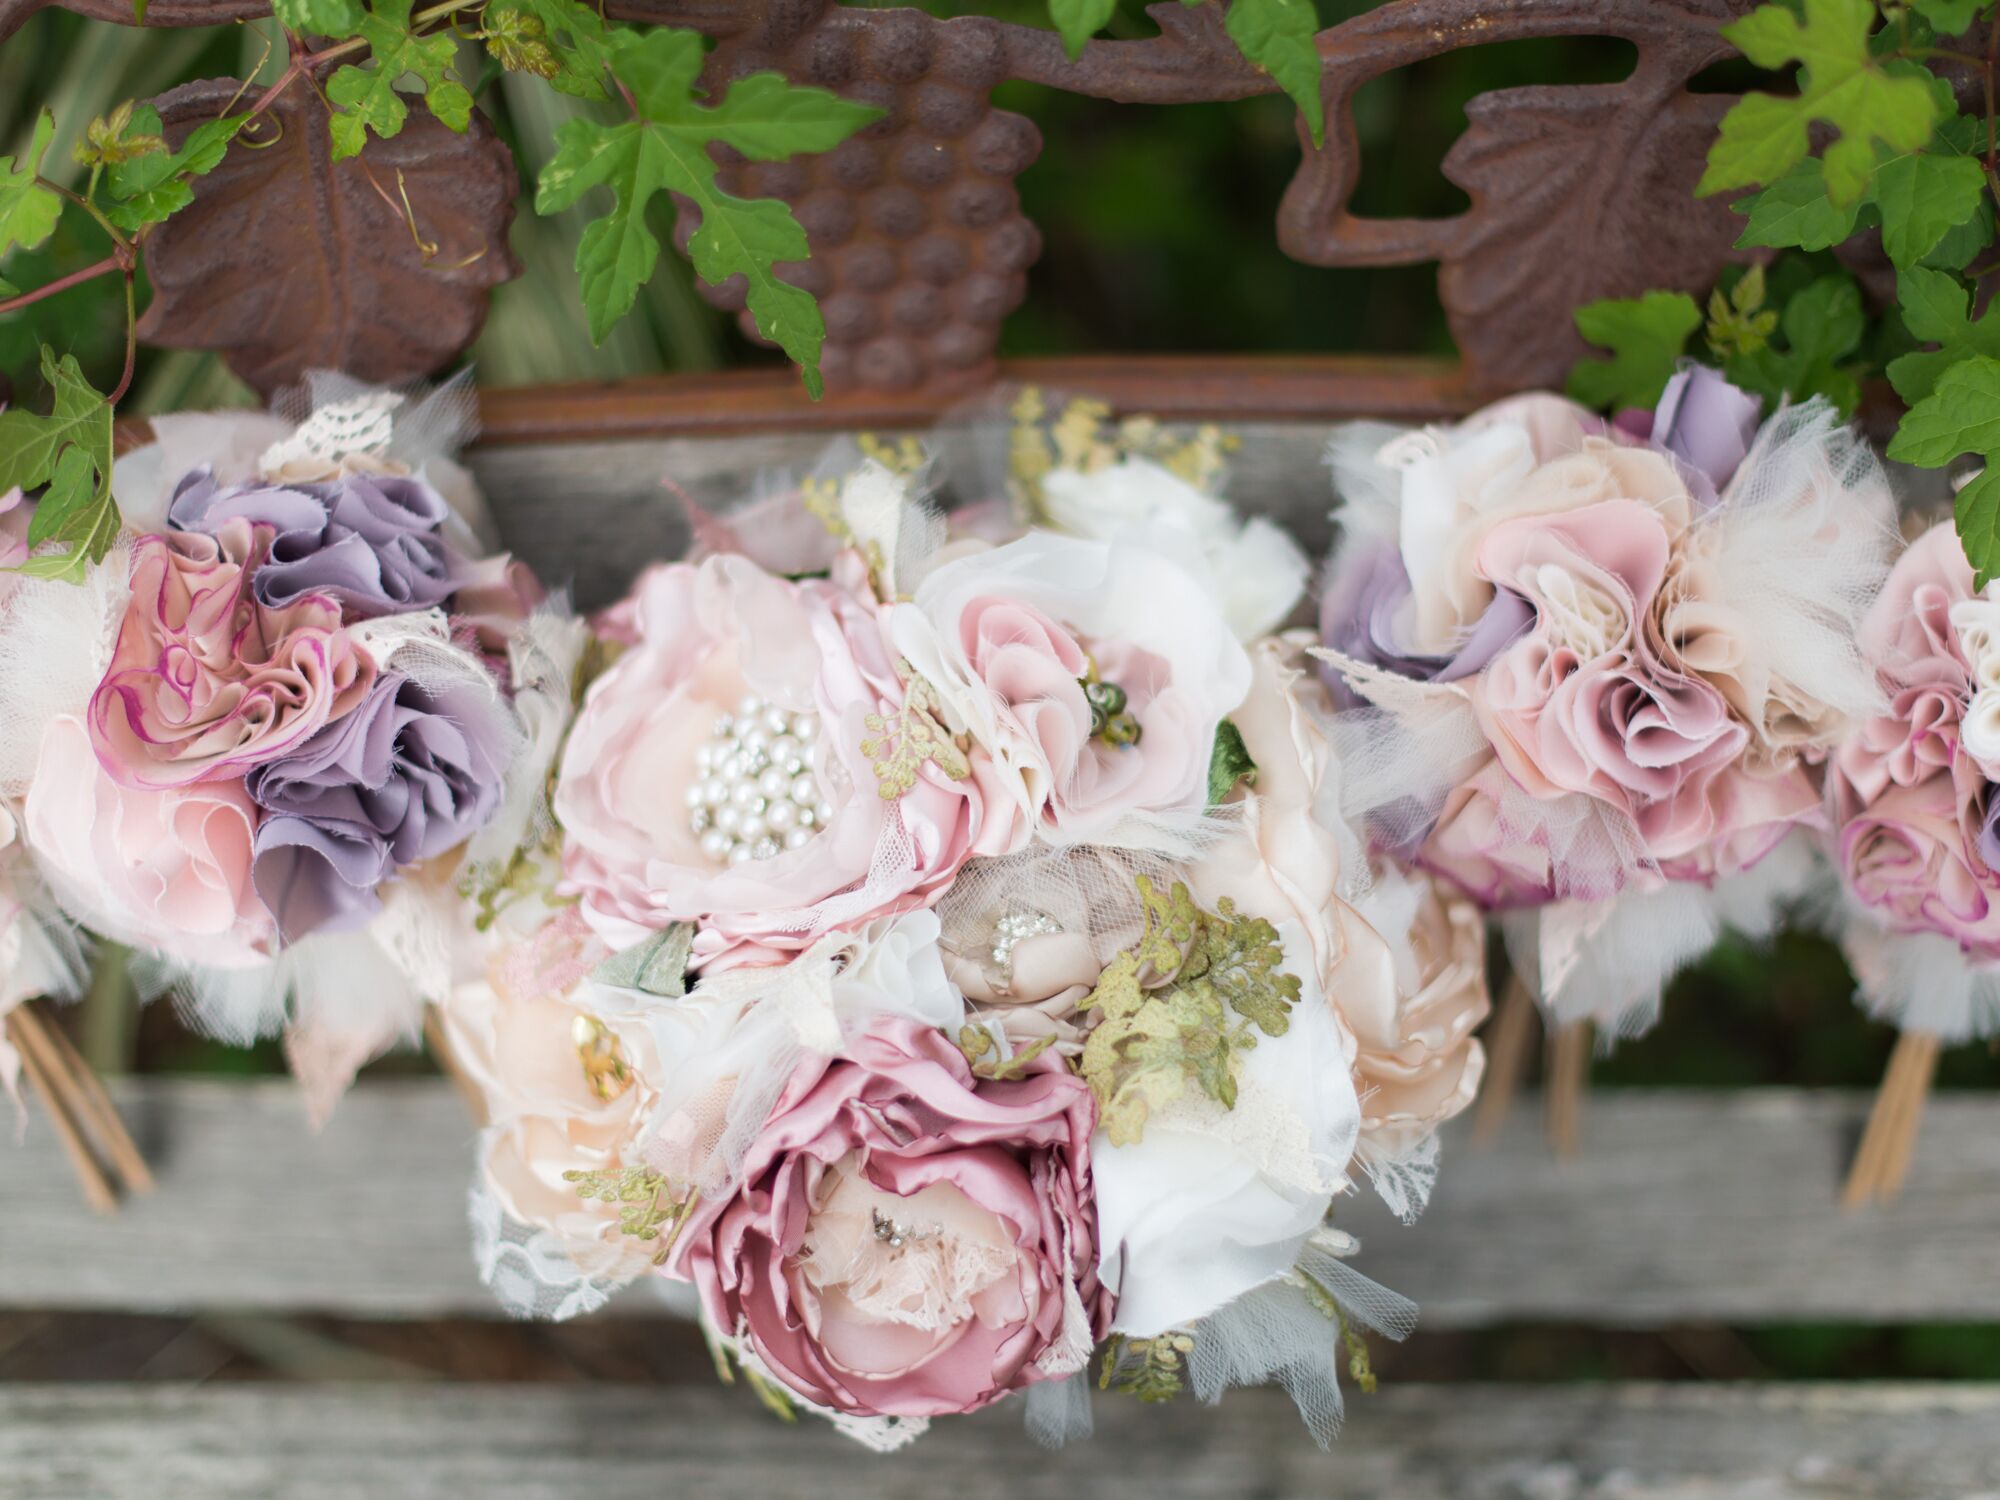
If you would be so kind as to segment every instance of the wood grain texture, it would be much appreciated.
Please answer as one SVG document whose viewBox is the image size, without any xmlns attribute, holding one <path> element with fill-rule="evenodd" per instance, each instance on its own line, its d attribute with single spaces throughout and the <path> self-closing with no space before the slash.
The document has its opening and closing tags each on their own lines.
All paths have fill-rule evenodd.
<svg viewBox="0 0 2000 1500">
<path fill-rule="evenodd" d="M 876 1458 L 811 1419 L 782 1429 L 745 1392 L 695 1387 L 126 1386 L 0 1387 L 0 1485 L 11 1500 L 380 1500 L 576 1500 L 656 1500 L 663 1495 L 879 1500 L 1068 1500 L 1083 1494 L 1338 1500 L 1934 1500 L 1943 1496 L 1989 1498 L 2000 1455 L 2000 1388 L 1989 1386 L 1404 1386 L 1350 1401 L 1349 1424 L 1331 1453 L 1317 1452 L 1278 1392 L 1233 1392 L 1220 1408 L 1147 1408 L 1123 1398 L 1097 1397 L 1095 1439 L 1052 1454 L 1028 1443 L 1013 1404 L 938 1424 L 906 1452 Z"/>
<path fill-rule="evenodd" d="M 1866 1114 L 1865 1095 L 1600 1091 L 1587 1102 L 1577 1158 L 1552 1161 L 1527 1100 L 1489 1151 L 1473 1150 L 1453 1131 L 1435 1203 L 1416 1227 L 1398 1225 L 1366 1195 L 1337 1210 L 1336 1221 L 1363 1238 L 1360 1269 L 1418 1300 L 1430 1330 L 1539 1319 L 1637 1327 L 1707 1322 L 2000 1319 L 1993 1246 L 2000 1243 L 2000 1100 L 1945 1094 L 1931 1104 L 1906 1192 L 1892 1207 L 1845 1215 L 1834 1205 L 1840 1178 Z M 294 1091 L 284 1083 L 142 1081 L 121 1086 L 117 1098 L 161 1180 L 156 1196 L 127 1204 L 111 1226 L 88 1213 L 45 1119 L 32 1118 L 23 1148 L 0 1150 L 0 1305 L 169 1312 L 206 1308 L 295 1309 L 378 1317 L 497 1313 L 472 1275 L 464 1211 L 474 1131 L 458 1098 L 443 1081 L 366 1082 L 345 1100 L 323 1134 L 311 1134 Z"/>
</svg>

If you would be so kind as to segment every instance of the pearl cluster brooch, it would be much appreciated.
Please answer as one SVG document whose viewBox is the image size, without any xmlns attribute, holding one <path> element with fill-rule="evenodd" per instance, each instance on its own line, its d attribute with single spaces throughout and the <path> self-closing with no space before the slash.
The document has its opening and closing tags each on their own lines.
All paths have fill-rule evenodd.
<svg viewBox="0 0 2000 1500">
<path fill-rule="evenodd" d="M 754 695 L 745 695 L 734 712 L 718 716 L 709 740 L 695 749 L 697 778 L 687 793 L 690 824 L 704 854 L 714 862 L 735 865 L 754 859 L 765 859 L 805 844 L 833 815 L 811 763 L 810 748 L 819 726 L 811 714 L 790 713 Z"/>
</svg>

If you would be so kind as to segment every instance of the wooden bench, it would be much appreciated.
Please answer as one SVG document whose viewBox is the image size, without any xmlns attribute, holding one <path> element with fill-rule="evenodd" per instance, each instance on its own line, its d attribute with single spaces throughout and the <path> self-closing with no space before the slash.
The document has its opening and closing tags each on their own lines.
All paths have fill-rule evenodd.
<svg viewBox="0 0 2000 1500">
<path fill-rule="evenodd" d="M 876 1460 L 814 1423 L 783 1431 L 749 1398 L 691 1367 L 686 1385 L 0 1385 L 0 1495 L 12 1500 L 199 1496 L 208 1500 L 331 1500 L 375 1496 L 590 1497 L 709 1495 L 1064 1498 L 1120 1487 L 1164 1497 L 1240 1494 L 1394 1500 L 1902 1500 L 2000 1495 L 2000 1385 L 1899 1383 L 1425 1385 L 1388 1378 L 1376 1397 L 1350 1396 L 1348 1429 L 1330 1455 L 1317 1452 L 1278 1392 L 1237 1392 L 1217 1410 L 1098 1399 L 1096 1439 L 1054 1455 L 1028 1445 L 1010 1407 L 938 1426 L 905 1455 Z M 2000 1101 L 1955 1095 L 1933 1101 L 1910 1183 L 1893 1208 L 1843 1215 L 1834 1198 L 1868 1106 L 1860 1094 L 1602 1090 L 1588 1101 L 1580 1155 L 1554 1160 L 1528 1100 L 1486 1150 L 1454 1128 L 1431 1212 L 1410 1228 L 1361 1199 L 1338 1220 L 1363 1238 L 1360 1268 L 1421 1302 L 1425 1330 L 1475 1330 L 1542 1321 L 1626 1330 L 1821 1322 L 2000 1322 Z M 497 1316 L 472 1274 L 464 1212 L 475 1128 L 443 1080 L 365 1080 L 316 1136 L 288 1083 L 135 1078 L 114 1090 L 161 1183 L 111 1222 L 89 1215 L 43 1121 L 31 1121 L 22 1150 L 0 1150 L 0 1309 L 332 1315 L 380 1321 Z M 662 380 L 602 391 L 495 393 L 474 462 L 512 546 L 591 605 L 606 602 L 643 562 L 677 553 L 684 535 L 663 476 L 703 503 L 723 503 L 760 471 L 806 465 L 839 430 L 925 431 L 941 404 L 904 396 L 810 406 L 776 373 Z M 1471 404 L 1450 368 L 1407 360 L 1043 362 L 1007 374 L 1173 418 L 1221 418 L 1246 438 L 1231 493 L 1323 544 L 1330 496 L 1318 458 L 1330 423 L 1352 414 L 1442 418 Z M 659 1301 L 634 1292 L 603 1316 L 660 1317 Z"/>
</svg>

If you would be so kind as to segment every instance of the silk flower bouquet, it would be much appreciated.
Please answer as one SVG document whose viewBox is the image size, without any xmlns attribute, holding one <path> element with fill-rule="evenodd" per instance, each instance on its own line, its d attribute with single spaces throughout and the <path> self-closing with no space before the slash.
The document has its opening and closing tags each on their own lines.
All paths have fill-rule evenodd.
<svg viewBox="0 0 2000 1500">
<path fill-rule="evenodd" d="M 531 736 L 515 704 L 543 644 L 582 632 L 520 566 L 485 542 L 484 503 L 451 454 L 470 433 L 474 400 L 462 382 L 418 402 L 327 376 L 292 396 L 287 411 L 159 417 L 153 441 L 118 460 L 113 485 L 125 525 L 108 552 L 75 582 L 10 574 L 0 601 L 0 799 L 18 919 L 40 934 L 89 934 L 130 947 L 141 993 L 170 992 L 195 1028 L 235 1046 L 281 1031 L 314 1115 L 323 1117 L 360 1064 L 421 1030 L 425 1005 L 451 990 L 465 906 L 458 887 L 482 866 L 484 849 L 518 842 L 511 824 L 535 803 L 509 777 Z M 10 565 L 31 559 L 18 492 L 7 533 Z M 74 993 L 68 962 L 40 982 L 43 993 Z"/>
<path fill-rule="evenodd" d="M 650 568 L 596 626 L 573 685 L 580 709 L 546 765 L 547 837 L 516 849 L 506 889 L 479 912 L 486 972 L 452 994 L 443 1029 L 487 1113 L 472 1204 L 481 1275 L 516 1313 L 571 1316 L 644 1277 L 694 1308 L 724 1370 L 782 1409 L 814 1411 L 875 1448 L 897 1447 L 926 1423 L 1021 1394 L 1030 1431 L 1050 1443 L 1089 1431 L 1090 1380 L 1149 1399 L 1281 1379 L 1322 1443 L 1338 1428 L 1342 1363 L 1365 1372 L 1362 1327 L 1402 1332 L 1412 1309 L 1347 1264 L 1356 1242 L 1328 1219 L 1366 1177 L 1414 1214 L 1435 1168 L 1435 1132 L 1476 1090 L 1486 1001 L 1478 914 L 1422 877 L 1370 871 L 1356 841 L 1326 819 L 1338 773 L 1305 632 L 1272 633 L 1306 584 L 1306 559 L 1164 463 L 1157 432 L 1105 431 L 1082 413 L 1058 452 L 1034 421 L 1045 459 L 1012 498 L 939 514 L 913 451 L 876 446 L 722 517 L 696 512 L 690 558 Z M 1269 565 L 1252 586 L 1216 565 L 1246 543 Z M 1050 496 L 1086 525 L 1051 525 Z"/>
<path fill-rule="evenodd" d="M 1816 849 L 1829 828 L 1823 789 L 1830 757 L 1884 701 L 1852 628 L 1880 585 L 1896 542 L 1893 500 L 1880 462 L 1822 399 L 1761 416 L 1759 402 L 1705 367 L 1687 366 L 1670 383 L 1657 409 L 1605 421 L 1554 395 L 1514 397 L 1453 426 L 1405 432 L 1364 423 L 1342 431 L 1331 450 L 1343 532 L 1322 591 L 1320 658 L 1345 705 L 1339 740 L 1349 762 L 1345 808 L 1381 851 L 1450 883 L 1499 918 L 1517 974 L 1560 1028 L 1594 1024 L 1604 1041 L 1645 1031 L 1657 1016 L 1662 985 L 1730 928 L 1761 937 L 1823 884 Z"/>
</svg>

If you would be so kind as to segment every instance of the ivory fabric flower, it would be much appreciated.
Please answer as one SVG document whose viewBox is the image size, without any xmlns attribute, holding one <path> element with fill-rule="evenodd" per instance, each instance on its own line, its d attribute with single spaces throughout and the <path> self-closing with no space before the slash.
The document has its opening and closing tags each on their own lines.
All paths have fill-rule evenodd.
<svg viewBox="0 0 2000 1500">
<path fill-rule="evenodd" d="M 1034 532 L 1005 546 L 970 551 L 936 567 L 919 583 L 912 602 L 890 610 L 890 631 L 898 650 L 937 689 L 949 727 L 966 733 L 994 759 L 997 787 L 1026 826 L 1051 843 L 1144 843 L 1187 829 L 1204 811 L 1208 767 L 1218 726 L 1249 687 L 1247 658 L 1202 580 L 1136 538 L 1109 544 Z M 1098 725 L 1088 684 L 1108 684 L 1134 731 L 1122 737 Z"/>
<path fill-rule="evenodd" d="M 1089 1143 L 1095 1113 L 1089 1088 L 1047 1053 L 1029 1062 L 1018 1080 L 976 1079 L 953 1040 L 909 1020 L 886 1017 L 853 1040 L 839 1059 L 808 1061 L 794 1074 L 749 1151 L 738 1187 L 725 1198 L 701 1201 L 681 1235 L 668 1269 L 695 1281 L 710 1325 L 741 1344 L 783 1385 L 817 1406 L 859 1416 L 927 1417 L 975 1410 L 1029 1384 L 1074 1374 L 1108 1325 L 1112 1303 L 1098 1279 Z"/>
<path fill-rule="evenodd" d="M 739 556 L 721 555 L 701 563 L 653 568 L 634 586 L 633 644 L 590 688 L 561 760 L 553 808 L 565 831 L 565 891 L 580 897 L 591 924 L 617 949 L 677 921 L 697 924 L 696 965 L 780 962 L 834 930 L 933 903 L 968 857 L 1006 847 L 1016 838 L 1012 808 L 992 796 L 983 755 L 960 763 L 949 746 L 924 754 L 936 722 L 899 668 L 873 601 L 833 581 L 779 579 Z M 877 772 L 900 756 L 906 776 L 894 786 Z"/>
<path fill-rule="evenodd" d="M 279 610 L 258 603 L 251 586 L 272 540 L 270 530 L 239 520 L 226 523 L 214 537 L 184 533 L 140 537 L 132 548 L 131 597 L 117 635 L 111 666 L 91 699 L 88 719 L 95 751 L 110 774 L 131 787 L 163 787 L 234 777 L 295 747 L 362 700 L 374 675 L 374 664 L 342 631 L 338 603 L 322 595 L 307 595 Z"/>
<path fill-rule="evenodd" d="M 41 756 L 23 813 L 28 842 L 58 888 L 66 909 L 109 937 L 207 966 L 237 967 L 267 962 L 277 933 L 252 884 L 252 863 L 258 813 L 239 779 L 161 786 L 129 785 L 116 780 L 98 760 L 82 719 L 68 715 L 57 718 L 44 733 Z"/>
</svg>

